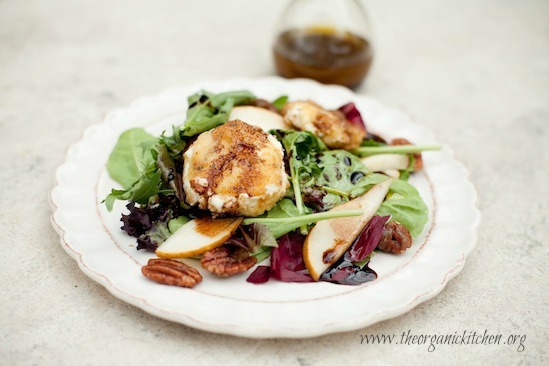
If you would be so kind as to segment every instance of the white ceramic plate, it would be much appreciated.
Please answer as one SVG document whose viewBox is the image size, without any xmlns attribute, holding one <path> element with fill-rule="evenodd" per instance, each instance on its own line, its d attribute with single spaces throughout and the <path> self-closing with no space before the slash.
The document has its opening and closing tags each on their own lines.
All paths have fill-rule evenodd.
<svg viewBox="0 0 549 366">
<path fill-rule="evenodd" d="M 331 109 L 351 101 L 355 102 L 365 119 L 369 130 L 386 138 L 404 137 L 417 144 L 435 144 L 433 134 L 422 126 L 412 123 L 405 115 L 385 107 L 371 98 L 357 95 L 342 87 L 321 85 L 307 80 L 289 80 L 271 77 L 255 79 L 238 79 L 205 82 L 170 90 L 158 95 L 140 99 L 127 108 L 112 111 L 102 123 L 88 128 L 81 140 L 70 147 L 65 162 L 56 172 L 57 184 L 51 192 L 52 221 L 61 238 L 61 245 L 78 263 L 83 272 L 107 288 L 113 295 L 154 315 L 206 331 L 258 338 L 285 337 L 293 338 L 314 336 L 358 329 L 401 314 L 439 293 L 450 279 L 462 269 L 466 257 L 476 243 L 480 214 L 475 206 L 476 192 L 463 165 L 455 160 L 446 146 L 441 151 L 424 153 L 424 171 L 413 176 L 409 181 L 417 187 L 429 208 L 429 220 L 422 235 L 415 239 L 413 247 L 402 255 L 376 254 L 369 266 L 378 273 L 378 279 L 360 286 L 346 286 L 327 283 L 283 283 L 272 280 L 264 285 L 246 283 L 247 273 L 227 279 L 218 279 L 202 271 L 204 281 L 192 290 L 156 284 L 141 275 L 141 268 L 153 254 L 135 249 L 135 240 L 120 230 L 120 213 L 125 210 L 124 202 L 118 202 L 111 213 L 100 202 L 116 184 L 106 174 L 105 163 L 120 133 L 131 127 L 142 126 L 155 135 L 185 121 L 186 97 L 202 88 L 213 92 L 246 89 L 269 101 L 285 93 L 291 100 L 311 99 Z"/>
</svg>

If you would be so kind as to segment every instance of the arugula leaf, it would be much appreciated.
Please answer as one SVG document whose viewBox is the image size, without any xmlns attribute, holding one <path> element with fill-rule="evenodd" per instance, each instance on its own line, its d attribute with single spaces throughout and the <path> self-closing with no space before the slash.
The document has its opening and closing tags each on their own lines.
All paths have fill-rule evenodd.
<svg viewBox="0 0 549 366">
<path fill-rule="evenodd" d="M 285 218 L 298 216 L 299 214 L 298 210 L 294 203 L 288 198 L 283 198 L 282 200 L 278 201 L 276 205 L 269 211 L 263 216 L 269 218 Z"/>
<path fill-rule="evenodd" d="M 161 177 L 163 181 L 175 195 L 180 201 L 184 202 L 184 193 L 182 185 L 182 179 L 181 175 L 176 167 L 175 163 L 168 151 L 168 148 L 162 144 L 158 144 L 153 151 L 153 156 L 156 155 L 156 162 L 157 166 L 161 173 Z"/>
<path fill-rule="evenodd" d="M 284 146 L 289 164 L 292 187 L 294 193 L 296 205 L 299 214 L 309 213 L 310 211 L 303 202 L 301 190 L 301 186 L 312 180 L 316 176 L 321 172 L 315 162 L 314 157 L 317 153 L 326 150 L 326 146 L 317 136 L 310 132 L 306 131 L 292 131 L 274 130 L 274 134 Z M 306 229 L 302 228 L 303 233 Z"/>
<path fill-rule="evenodd" d="M 215 114 L 217 113 L 215 109 L 206 105 L 200 104 L 188 110 L 185 124 L 183 128 L 183 135 L 188 137 L 196 135 L 214 128 L 226 122 L 229 116 L 226 113 L 220 114 Z"/>
<path fill-rule="evenodd" d="M 179 127 L 172 126 L 172 136 L 166 136 L 164 131 L 161 135 L 159 139 L 160 143 L 166 146 L 172 158 L 179 157 L 185 148 L 187 144 L 185 140 L 181 135 L 181 131 Z"/>
<path fill-rule="evenodd" d="M 370 147 L 383 146 L 387 146 L 387 144 L 379 141 L 372 137 L 371 138 L 367 138 L 361 142 L 361 147 Z"/>
<path fill-rule="evenodd" d="M 309 158 L 316 153 L 327 150 L 327 148 L 323 141 L 319 139 L 316 135 L 308 131 L 279 130 L 275 130 L 274 133 L 277 138 L 281 141 L 287 154 L 291 154 L 292 157 L 296 157 L 300 160 Z"/>
<path fill-rule="evenodd" d="M 144 170 L 138 180 L 133 183 L 128 189 L 120 190 L 112 189 L 111 193 L 106 197 L 104 201 L 106 204 L 108 210 L 111 211 L 115 200 L 130 200 L 130 201 L 142 204 L 146 204 L 150 197 L 154 196 L 160 192 L 162 180 L 161 179 L 161 173 L 154 162 L 153 162 Z"/>
<path fill-rule="evenodd" d="M 369 146 L 362 146 L 357 148 L 353 150 L 353 153 L 362 157 L 378 154 L 394 153 L 401 154 L 408 154 L 421 152 L 423 151 L 438 150 L 442 149 L 440 145 L 414 145 L 411 144 L 407 145 L 391 145 Z"/>
<path fill-rule="evenodd" d="M 233 91 L 218 93 L 220 94 L 211 95 L 211 103 L 214 108 L 221 108 L 227 103 L 231 103 L 234 105 L 240 105 L 249 103 L 254 100 L 257 99 L 255 95 L 250 92 L 246 90 L 236 90 L 238 91 Z"/>
<path fill-rule="evenodd" d="M 344 210 L 338 211 L 317 213 L 283 218 L 270 218 L 266 217 L 248 218 L 244 219 L 243 224 L 248 225 L 254 223 L 259 223 L 268 226 L 275 238 L 277 238 L 298 228 L 304 226 L 323 220 L 342 217 L 360 216 L 364 213 L 363 210 L 357 209 L 359 210 Z"/>
<path fill-rule="evenodd" d="M 107 164 L 107 170 L 112 179 L 113 179 L 122 185 L 124 189 L 129 189 L 140 177 L 147 166 L 154 161 L 150 151 L 151 147 L 157 142 L 157 138 L 147 132 L 141 128 L 134 128 L 126 131 L 121 134 L 116 145 L 110 155 Z"/>
<path fill-rule="evenodd" d="M 216 127 L 226 122 L 231 111 L 234 106 L 248 103 L 257 98 L 251 92 L 244 90 L 239 91 L 233 91 L 216 94 L 204 91 L 191 95 L 188 99 L 189 107 L 187 111 L 185 124 L 182 128 L 182 135 L 188 137 L 193 136 Z"/>
<path fill-rule="evenodd" d="M 282 95 L 273 101 L 272 103 L 277 109 L 277 110 L 281 111 L 288 99 L 288 96 L 286 95 Z"/>
</svg>

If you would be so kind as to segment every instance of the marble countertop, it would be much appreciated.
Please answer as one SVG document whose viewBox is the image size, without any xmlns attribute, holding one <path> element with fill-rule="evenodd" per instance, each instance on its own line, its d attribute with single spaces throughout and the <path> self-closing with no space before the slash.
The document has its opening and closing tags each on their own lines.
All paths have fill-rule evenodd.
<svg viewBox="0 0 549 366">
<path fill-rule="evenodd" d="M 274 74 L 270 48 L 276 22 L 287 1 L 136 1 L 0 0 L 0 138 L 4 159 L 0 160 L 0 218 L 2 225 L 0 268 L 0 365 L 107 365 L 130 364 L 257 365 L 408 364 L 506 364 L 539 365 L 548 362 L 547 345 L 549 340 L 548 221 L 549 30 L 547 1 L 452 0 L 443 2 L 432 0 L 378 2 L 364 1 L 374 29 L 376 53 L 374 66 L 366 83 L 357 90 L 403 112 L 435 132 L 439 141 L 452 147 L 456 155 L 470 170 L 470 179 L 477 188 L 482 219 L 477 247 L 469 256 L 462 272 L 437 296 L 401 316 L 356 331 L 307 339 L 254 340 L 208 333 L 159 319 L 119 300 L 81 272 L 75 261 L 64 252 L 50 223 L 49 193 L 53 186 L 55 168 L 63 162 L 68 145 L 80 139 L 85 128 L 101 121 L 109 110 L 170 87 L 202 80 L 239 76 L 254 77 Z M 446 334 L 483 331 L 504 337 L 499 345 L 441 345 L 431 352 L 425 344 L 365 344 L 365 335 Z M 517 342 L 504 345 L 511 337 Z"/>
</svg>

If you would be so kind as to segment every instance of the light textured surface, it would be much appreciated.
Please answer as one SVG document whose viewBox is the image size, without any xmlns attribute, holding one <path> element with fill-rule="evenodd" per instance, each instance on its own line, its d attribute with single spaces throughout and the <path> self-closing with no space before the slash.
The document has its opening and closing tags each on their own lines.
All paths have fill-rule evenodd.
<svg viewBox="0 0 549 366">
<path fill-rule="evenodd" d="M 85 127 L 99 122 L 108 110 L 174 85 L 206 79 L 267 75 L 273 73 L 269 50 L 275 22 L 286 2 L 264 1 L 136 1 L 0 0 L 0 144 L 4 158 L 0 160 L 2 244 L 4 251 L 0 259 L 0 364 L 12 365 L 119 364 L 264 364 L 270 365 L 393 364 L 515 364 L 534 365 L 546 363 L 549 337 L 548 294 L 548 149 L 546 145 L 549 119 L 549 4 L 545 1 L 366 1 L 376 36 L 376 59 L 368 82 L 358 90 L 408 114 L 435 131 L 440 141 L 453 147 L 457 157 L 467 165 L 479 194 L 479 206 L 483 215 L 477 247 L 469 257 L 462 273 L 439 295 L 406 314 L 358 331 L 304 340 L 250 340 L 202 332 L 155 318 L 118 300 L 80 272 L 75 262 L 63 251 L 49 222 L 48 194 L 53 185 L 54 169 L 62 162 L 68 145 L 79 139 Z M 361 335 L 420 334 L 452 334 L 466 330 L 483 333 L 485 329 L 491 334 L 526 335 L 523 352 L 510 345 L 440 345 L 431 353 L 426 345 L 361 345 Z"/>
</svg>

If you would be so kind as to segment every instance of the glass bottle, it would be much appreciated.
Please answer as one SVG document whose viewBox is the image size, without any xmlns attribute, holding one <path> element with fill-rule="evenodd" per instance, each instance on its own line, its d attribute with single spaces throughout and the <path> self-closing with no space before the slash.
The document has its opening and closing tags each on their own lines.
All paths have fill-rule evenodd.
<svg viewBox="0 0 549 366">
<path fill-rule="evenodd" d="M 278 29 L 273 48 L 274 59 L 277 72 L 280 76 L 291 78 L 302 77 L 314 79 L 322 83 L 343 85 L 352 88 L 358 87 L 367 74 L 371 65 L 373 56 L 369 23 L 363 8 L 357 0 L 292 0 L 283 13 Z"/>
</svg>

